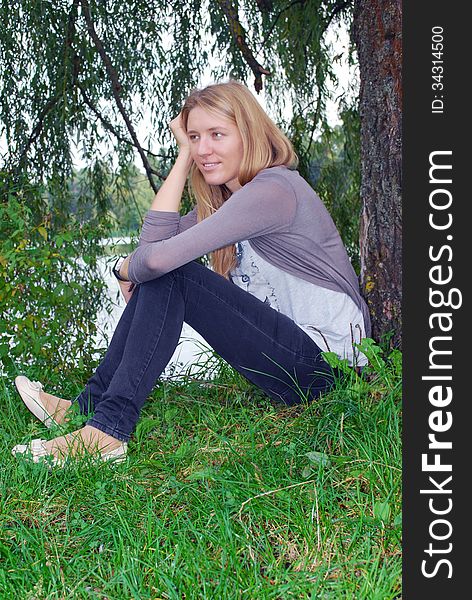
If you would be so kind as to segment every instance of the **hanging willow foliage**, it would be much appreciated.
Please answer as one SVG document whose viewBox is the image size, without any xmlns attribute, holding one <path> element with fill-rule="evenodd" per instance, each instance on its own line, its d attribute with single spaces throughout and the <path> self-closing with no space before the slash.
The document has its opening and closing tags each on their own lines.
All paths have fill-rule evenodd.
<svg viewBox="0 0 472 600">
<path fill-rule="evenodd" d="M 333 64 L 336 60 L 326 34 L 340 22 L 352 30 L 360 68 L 360 122 L 362 185 L 360 194 L 357 170 L 359 154 L 352 142 L 358 143 L 359 117 L 356 98 L 344 107 L 344 149 L 337 148 L 335 169 L 323 176 L 320 192 L 339 224 L 351 213 L 348 236 L 340 226 L 346 244 L 356 253 L 352 243 L 362 197 L 361 290 L 368 295 L 372 313 L 380 317 L 379 336 L 393 327 L 399 333 L 401 320 L 400 209 L 401 113 L 401 0 L 152 0 L 0 0 L 0 133 L 1 171 L 8 173 L 8 181 L 46 184 L 57 215 L 66 215 L 70 203 L 72 166 L 78 162 L 87 167 L 87 196 L 93 198 L 98 218 L 108 212 L 116 170 L 129 171 L 129 165 L 139 160 L 151 188 L 156 191 L 175 153 L 168 126 L 191 89 L 210 77 L 215 81 L 235 77 L 264 97 L 271 115 L 293 141 L 300 158 L 300 173 L 309 179 L 313 160 L 332 154 L 319 146 L 320 135 L 327 132 L 326 108 L 330 80 L 334 80 Z M 327 190 L 334 177 L 346 177 L 346 183 Z M 342 202 L 342 214 L 338 221 L 336 211 Z M 397 215 L 392 236 L 392 215 Z M 393 163 L 386 154 L 386 148 L 394 158 Z"/>
<path fill-rule="evenodd" d="M 45 178 L 60 182 L 72 172 L 73 152 L 87 165 L 99 159 L 111 163 L 113 159 L 102 155 L 107 143 L 122 166 L 138 157 L 154 190 L 158 188 L 161 174 L 156 166 L 159 159 L 146 149 L 156 140 L 165 145 L 171 141 L 167 123 L 178 113 L 185 97 L 212 65 L 211 78 L 218 80 L 232 76 L 244 81 L 258 93 L 264 94 L 275 119 L 291 134 L 302 122 L 307 135 L 297 151 L 303 156 L 324 121 L 328 79 L 333 78 L 332 55 L 326 41 L 326 31 L 333 22 L 350 19 L 351 3 L 315 0 L 202 1 L 198 0 L 64 1 L 13 0 L 1 2 L 0 71 L 0 107 L 1 135 L 8 148 L 4 168 L 14 172 L 26 171 L 33 180 Z M 137 131 L 145 110 L 150 117 L 146 127 L 146 139 L 139 139 Z M 283 112 L 288 100 L 293 106 L 291 122 L 284 123 Z"/>
</svg>

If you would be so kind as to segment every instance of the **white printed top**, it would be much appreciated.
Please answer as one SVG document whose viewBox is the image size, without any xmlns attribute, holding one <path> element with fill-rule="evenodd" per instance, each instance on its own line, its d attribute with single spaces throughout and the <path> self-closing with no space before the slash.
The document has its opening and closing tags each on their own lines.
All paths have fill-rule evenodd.
<svg viewBox="0 0 472 600">
<path fill-rule="evenodd" d="M 318 346 L 321 350 L 334 352 L 341 358 L 347 358 L 350 365 L 361 366 L 367 364 L 367 359 L 353 344 L 359 342 L 365 335 L 364 323 L 361 311 L 348 295 L 319 286 L 288 273 L 274 266 L 258 255 L 251 247 L 248 240 L 236 243 L 238 265 L 229 273 L 233 282 L 273 308 L 291 318 Z"/>
</svg>

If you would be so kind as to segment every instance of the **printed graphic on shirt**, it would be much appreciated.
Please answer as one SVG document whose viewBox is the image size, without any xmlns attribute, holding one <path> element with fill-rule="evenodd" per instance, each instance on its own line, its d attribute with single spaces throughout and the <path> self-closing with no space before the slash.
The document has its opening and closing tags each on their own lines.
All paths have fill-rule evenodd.
<svg viewBox="0 0 472 600">
<path fill-rule="evenodd" d="M 236 251 L 237 265 L 231 274 L 233 282 L 254 295 L 274 309 L 280 312 L 280 308 L 276 293 L 275 286 L 262 275 L 256 259 L 251 255 L 250 248 L 246 243 L 237 242 L 236 247 Z"/>
</svg>

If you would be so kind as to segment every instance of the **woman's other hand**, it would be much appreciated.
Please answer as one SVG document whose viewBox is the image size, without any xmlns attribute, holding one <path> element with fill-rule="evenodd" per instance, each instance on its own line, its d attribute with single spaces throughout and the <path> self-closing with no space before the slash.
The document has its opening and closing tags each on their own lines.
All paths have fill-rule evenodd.
<svg viewBox="0 0 472 600">
<path fill-rule="evenodd" d="M 127 256 L 123 261 L 119 267 L 117 273 L 114 267 L 113 270 L 116 276 L 117 274 L 117 280 L 120 287 L 121 292 L 124 298 L 126 303 L 128 303 L 134 289 L 135 285 L 134 283 L 128 280 L 128 271 L 130 259 L 130 256 Z"/>
<path fill-rule="evenodd" d="M 180 112 L 179 115 L 170 122 L 169 126 L 176 141 L 180 150 L 189 148 L 189 144 L 187 135 L 184 129 L 181 114 Z"/>
<path fill-rule="evenodd" d="M 131 282 L 127 281 L 122 281 L 118 280 L 119 287 L 124 299 L 126 304 L 128 303 L 133 293 L 135 286 L 135 284 Z"/>
</svg>

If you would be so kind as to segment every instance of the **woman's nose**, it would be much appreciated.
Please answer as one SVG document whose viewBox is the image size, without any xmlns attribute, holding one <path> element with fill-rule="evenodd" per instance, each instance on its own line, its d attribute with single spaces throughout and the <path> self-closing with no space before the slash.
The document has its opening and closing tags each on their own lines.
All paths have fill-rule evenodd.
<svg viewBox="0 0 472 600">
<path fill-rule="evenodd" d="M 210 141 L 206 138 L 202 137 L 199 141 L 198 146 L 198 154 L 202 156 L 206 155 L 211 153 L 211 145 Z"/>
</svg>

